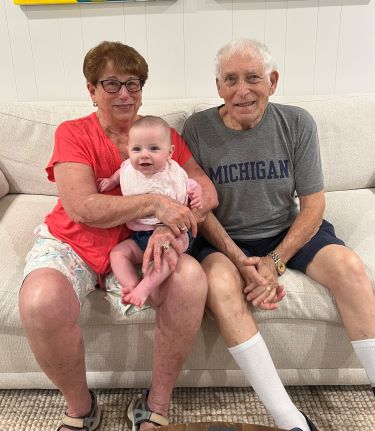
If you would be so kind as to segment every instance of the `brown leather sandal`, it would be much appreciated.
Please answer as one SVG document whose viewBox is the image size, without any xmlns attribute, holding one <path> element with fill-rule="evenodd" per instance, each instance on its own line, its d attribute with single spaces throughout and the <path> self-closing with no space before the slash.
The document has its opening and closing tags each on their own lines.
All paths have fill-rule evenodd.
<svg viewBox="0 0 375 431">
<path fill-rule="evenodd" d="M 83 431 L 81 430 L 90 431 L 94 431 L 99 427 L 101 418 L 101 411 L 100 407 L 97 403 L 96 396 L 94 392 L 90 390 L 90 393 L 92 401 L 90 412 L 86 415 L 81 417 L 70 417 L 66 412 L 62 419 L 62 424 L 58 427 L 56 431 L 66 428 L 73 431 Z"/>
</svg>

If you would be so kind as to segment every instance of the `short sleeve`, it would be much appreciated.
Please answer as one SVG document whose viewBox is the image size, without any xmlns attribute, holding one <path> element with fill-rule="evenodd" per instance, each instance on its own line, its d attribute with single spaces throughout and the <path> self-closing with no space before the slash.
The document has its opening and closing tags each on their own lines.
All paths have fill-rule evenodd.
<svg viewBox="0 0 375 431">
<path fill-rule="evenodd" d="M 198 119 L 198 113 L 188 118 L 184 126 L 182 134 L 183 138 L 187 144 L 194 158 L 200 166 L 202 163 L 200 156 L 198 140 L 196 132 L 195 123 L 196 119 Z"/>
<path fill-rule="evenodd" d="M 174 151 L 172 155 L 172 159 L 176 161 L 180 166 L 183 166 L 192 156 L 192 154 L 186 143 L 182 137 L 177 133 L 175 129 L 171 128 L 171 142 L 174 147 L 175 147 Z"/>
<path fill-rule="evenodd" d="M 86 164 L 92 166 L 92 156 L 89 150 L 90 146 L 87 145 L 87 134 L 85 129 L 84 131 L 83 123 L 86 121 L 71 120 L 63 123 L 58 126 L 55 132 L 55 143 L 52 156 L 46 168 L 48 179 L 53 182 L 55 181 L 54 172 L 54 167 L 56 163 L 70 162 L 74 162 Z M 88 120 L 89 122 L 91 116 L 81 120 Z"/>
<path fill-rule="evenodd" d="M 295 182 L 296 193 L 300 196 L 307 195 L 321 191 L 324 187 L 324 183 L 318 137 L 317 126 L 312 116 L 306 111 L 300 110 L 298 117 L 298 142 L 295 148 L 294 160 Z"/>
</svg>

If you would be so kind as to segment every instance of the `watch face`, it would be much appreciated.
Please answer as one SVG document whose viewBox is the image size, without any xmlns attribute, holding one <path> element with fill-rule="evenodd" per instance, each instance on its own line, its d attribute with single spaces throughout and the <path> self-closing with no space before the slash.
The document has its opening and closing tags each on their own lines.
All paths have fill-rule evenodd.
<svg viewBox="0 0 375 431">
<path fill-rule="evenodd" d="M 284 262 L 280 261 L 277 264 L 277 268 L 278 272 L 280 275 L 284 273 L 286 269 L 286 266 Z"/>
</svg>

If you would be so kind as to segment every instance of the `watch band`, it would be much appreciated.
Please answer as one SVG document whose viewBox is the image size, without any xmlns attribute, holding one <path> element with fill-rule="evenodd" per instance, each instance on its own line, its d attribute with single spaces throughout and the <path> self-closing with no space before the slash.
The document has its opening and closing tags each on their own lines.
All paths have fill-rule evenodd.
<svg viewBox="0 0 375 431">
<path fill-rule="evenodd" d="M 272 260 L 273 260 L 278 274 L 281 275 L 285 272 L 286 268 L 286 266 L 284 262 L 282 261 L 280 257 L 276 251 L 272 251 L 266 254 L 272 258 Z"/>
<path fill-rule="evenodd" d="M 275 251 L 270 251 L 270 252 L 266 254 L 269 255 L 273 260 L 276 265 L 281 259 L 277 252 Z"/>
</svg>

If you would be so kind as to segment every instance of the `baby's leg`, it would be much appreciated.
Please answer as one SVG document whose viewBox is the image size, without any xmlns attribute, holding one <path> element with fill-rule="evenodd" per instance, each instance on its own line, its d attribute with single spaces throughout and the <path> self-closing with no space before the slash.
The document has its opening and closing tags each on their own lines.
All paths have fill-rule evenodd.
<svg viewBox="0 0 375 431">
<path fill-rule="evenodd" d="M 152 265 L 151 265 L 146 273 L 143 278 L 136 287 L 124 296 L 123 297 L 123 302 L 133 304 L 139 307 L 143 306 L 148 297 L 153 290 L 159 286 L 169 276 L 171 272 L 166 259 L 162 256 L 161 263 L 161 268 L 160 272 L 155 271 Z M 174 253 L 177 260 L 177 254 L 172 248 L 168 250 L 168 253 Z"/>
<path fill-rule="evenodd" d="M 171 272 L 166 259 L 162 256 L 161 264 L 161 268 L 160 272 L 155 271 L 152 264 L 144 276 L 135 289 L 134 289 L 123 297 L 124 303 L 131 303 L 139 307 L 143 306 L 148 297 L 153 290 L 162 284 L 163 281 L 169 276 Z M 177 238 L 178 243 L 178 247 L 185 251 L 188 245 L 188 238 L 187 233 Z M 166 253 L 173 253 L 177 262 L 178 257 L 176 251 L 171 247 Z"/>
<path fill-rule="evenodd" d="M 127 293 L 134 289 L 140 281 L 136 271 L 135 265 L 142 262 L 143 252 L 135 242 L 131 239 L 127 239 L 114 247 L 110 254 L 110 261 L 113 272 L 122 287 L 122 294 Z"/>
</svg>

